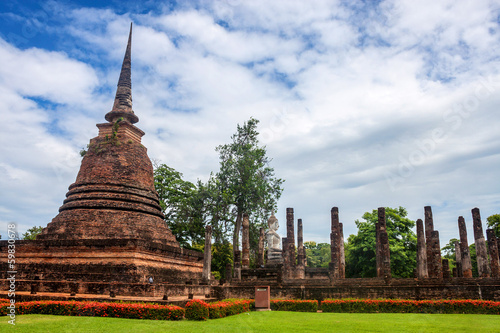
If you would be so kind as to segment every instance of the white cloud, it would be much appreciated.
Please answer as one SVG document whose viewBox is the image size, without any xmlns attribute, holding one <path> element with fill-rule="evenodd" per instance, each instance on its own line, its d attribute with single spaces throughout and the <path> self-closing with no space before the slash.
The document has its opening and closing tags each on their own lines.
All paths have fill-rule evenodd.
<svg viewBox="0 0 500 333">
<path fill-rule="evenodd" d="M 350 5 L 333 1 L 227 1 L 211 2 L 204 8 L 189 6 L 160 13 L 116 13 L 111 10 L 82 8 L 58 13 L 73 21 L 66 31 L 50 30 L 68 43 L 60 43 L 65 53 L 38 49 L 20 50 L 3 42 L 0 46 L 0 58 L 14 65 L 0 70 L 0 104 L 8 118 L 0 137 L 10 143 L 0 150 L 1 187 L 13 192 L 9 197 L 1 197 L 0 211 L 28 226 L 35 224 L 21 209 L 32 204 L 36 209 L 31 215 L 43 216 L 47 220 L 56 215 L 67 187 L 74 179 L 78 165 L 77 151 L 97 133 L 94 124 L 101 121 L 111 105 L 131 18 L 135 21 L 132 50 L 134 109 L 140 119 L 138 126 L 147 133 L 143 140 L 149 154 L 183 173 L 188 180 L 204 179 L 219 166 L 215 146 L 228 142 L 236 127 L 252 116 L 261 120 L 260 130 L 278 177 L 286 178 L 285 191 L 279 205 L 278 219 L 284 221 L 285 207 L 295 207 L 296 217 L 303 218 L 305 239 L 328 242 L 330 207 L 339 206 L 346 236 L 357 231 L 353 221 L 378 206 L 407 207 L 410 219 L 422 218 L 424 205 L 433 205 L 437 230 L 441 231 L 441 245 L 458 234 L 456 219 L 461 214 L 470 222 L 470 209 L 476 206 L 482 209 L 483 219 L 497 212 L 500 202 L 497 175 L 500 90 L 497 55 L 499 30 L 495 17 L 499 14 L 493 3 L 460 1 L 418 3 L 385 1 L 380 4 Z M 65 105 L 48 108 L 26 97 L 34 96 Z M 445 133 L 447 138 L 431 143 L 434 129 Z M 43 205 L 32 199 L 37 193 L 46 195 Z M 58 177 L 52 167 L 54 163 L 62 169 Z M 49 130 L 55 121 L 60 134 Z M 398 181 L 393 187 L 388 174 Z M 50 181 L 58 184 L 47 191 Z M 18 128 L 31 135 L 23 137 Z M 404 170 L 407 162 L 412 170 Z"/>
</svg>

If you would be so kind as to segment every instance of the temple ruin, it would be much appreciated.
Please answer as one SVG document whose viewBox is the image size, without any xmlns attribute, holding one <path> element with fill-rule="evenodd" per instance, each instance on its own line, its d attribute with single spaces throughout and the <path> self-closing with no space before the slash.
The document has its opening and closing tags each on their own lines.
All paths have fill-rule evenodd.
<svg viewBox="0 0 500 333">
<path fill-rule="evenodd" d="M 391 266 L 390 240 L 387 231 L 385 208 L 379 208 L 375 231 L 376 245 L 376 278 L 346 278 L 343 226 L 339 218 L 339 207 L 332 207 L 330 214 L 330 249 L 331 261 L 328 268 L 308 267 L 303 236 L 308 221 L 295 220 L 293 208 L 286 208 L 286 236 L 282 240 L 277 232 L 279 225 L 277 217 L 272 213 L 268 221 L 268 230 L 259 229 L 258 249 L 251 249 L 249 239 L 250 221 L 248 215 L 244 214 L 242 226 L 242 250 L 234 251 L 234 265 L 226 265 L 226 280 L 215 281 L 211 273 L 211 226 L 205 227 L 205 254 L 181 248 L 165 222 L 154 186 L 153 167 L 141 140 L 145 133 L 135 125 L 140 120 L 132 108 L 131 67 L 131 28 L 112 110 L 105 115 L 106 123 L 97 124 L 99 132 L 97 137 L 91 139 L 75 182 L 71 184 L 59 212 L 36 239 L 16 241 L 17 290 L 35 295 L 40 292 L 66 293 L 70 297 L 81 294 L 150 296 L 166 299 L 170 296 L 199 294 L 219 298 L 237 297 L 254 298 L 256 286 L 269 285 L 272 297 L 303 299 L 350 298 L 457 299 L 477 299 L 500 300 L 500 281 L 499 240 L 491 229 L 486 230 L 487 248 L 478 207 L 471 210 L 479 276 L 473 279 L 465 219 L 458 216 L 458 233 L 460 241 L 456 243 L 457 264 L 452 275 L 448 260 L 441 258 L 439 233 L 435 228 L 431 206 L 424 207 L 423 218 L 416 221 L 417 237 L 417 266 L 414 279 L 397 279 L 392 277 Z M 8 290 L 7 272 L 8 242 L 0 240 L 0 286 L 2 291 Z M 257 252 L 256 268 L 250 266 L 250 250 Z"/>
<path fill-rule="evenodd" d="M 18 290 L 28 290 L 90 294 L 153 295 L 164 295 L 167 283 L 177 285 L 202 280 L 203 254 L 181 248 L 165 222 L 159 203 L 159 197 L 154 187 L 153 168 L 146 149 L 141 143 L 141 138 L 145 133 L 134 125 L 140 120 L 132 109 L 131 72 L 131 47 L 132 29 L 131 25 L 128 41 L 112 110 L 105 115 L 106 123 L 97 124 L 99 131 L 98 136 L 91 139 L 75 182 L 71 184 L 58 214 L 33 241 L 21 240 L 16 243 L 17 250 L 16 257 Z M 5 281 L 7 269 L 7 248 L 4 240 L 0 245 L 1 257 L 2 290 L 5 290 Z"/>
</svg>

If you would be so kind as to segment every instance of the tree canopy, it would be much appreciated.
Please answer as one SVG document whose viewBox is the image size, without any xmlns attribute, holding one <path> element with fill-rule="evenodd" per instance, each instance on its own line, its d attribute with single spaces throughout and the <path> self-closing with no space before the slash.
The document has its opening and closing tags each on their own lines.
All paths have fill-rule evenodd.
<svg viewBox="0 0 500 333">
<path fill-rule="evenodd" d="M 248 214 L 250 218 L 250 229 L 251 249 L 257 245 L 258 237 L 258 229 L 265 226 L 265 222 L 272 210 L 277 208 L 277 201 L 281 195 L 283 180 L 275 177 L 273 168 L 269 166 L 270 160 L 266 155 L 266 147 L 259 145 L 257 128 L 258 120 L 251 117 L 243 126 L 237 125 L 237 132 L 231 137 L 232 142 L 219 146 L 215 149 L 219 154 L 220 168 L 215 177 L 224 196 L 225 203 L 234 217 L 233 242 L 233 251 L 238 250 L 239 238 L 239 233 L 242 224 L 243 214 Z"/>
<path fill-rule="evenodd" d="M 331 248 L 330 244 L 326 243 L 317 243 L 313 241 L 304 242 L 305 253 L 306 251 L 307 265 L 309 267 L 319 267 L 328 268 L 329 264 L 331 260 Z"/>
<path fill-rule="evenodd" d="M 204 209 L 204 205 L 202 195 L 203 186 L 200 182 L 197 186 L 190 182 L 182 179 L 182 174 L 174 169 L 164 164 L 156 165 L 154 171 L 155 187 L 159 195 L 161 208 L 167 224 L 181 246 L 190 248 L 193 243 L 201 243 L 204 239 L 204 226 L 205 222 L 203 217 Z"/>
<path fill-rule="evenodd" d="M 238 249 L 239 235 L 244 213 L 248 214 L 250 219 L 250 237 L 251 263 L 255 260 L 255 251 L 258 243 L 259 227 L 264 226 L 271 211 L 277 209 L 277 202 L 282 192 L 283 180 L 275 177 L 273 168 L 268 165 L 272 161 L 266 155 L 266 147 L 259 145 L 257 128 L 258 120 L 251 118 L 243 126 L 237 125 L 237 131 L 232 137 L 230 143 L 215 148 L 219 154 L 220 168 L 218 172 L 210 174 L 208 181 L 204 183 L 198 180 L 196 184 L 182 179 L 182 173 L 164 164 L 155 165 L 154 175 L 155 179 L 155 186 L 160 198 L 160 203 L 166 222 L 182 247 L 197 248 L 204 242 L 205 226 L 211 224 L 214 243 L 212 250 L 215 255 L 212 266 L 223 277 L 226 263 L 231 262 L 226 253 Z M 230 245 L 231 234 L 233 243 Z"/>
<path fill-rule="evenodd" d="M 487 219 L 487 224 L 488 228 L 493 229 L 494 229 L 496 237 L 500 237 L 500 214 L 496 214 L 489 216 Z"/>
<path fill-rule="evenodd" d="M 38 226 L 33 226 L 32 228 L 28 229 L 26 233 L 23 233 L 23 240 L 35 240 L 37 235 L 41 233 L 43 228 L 44 227 Z"/>
<path fill-rule="evenodd" d="M 415 226 L 415 222 L 407 218 L 407 212 L 405 208 L 401 207 L 397 208 L 385 208 L 386 216 L 387 232 L 389 239 L 392 277 L 407 278 L 413 277 L 413 272 L 416 267 L 416 245 L 417 241 L 415 233 L 411 229 Z M 364 221 L 355 220 L 358 231 L 357 235 L 350 235 L 345 248 L 346 258 L 346 277 L 376 277 L 376 259 L 375 255 L 376 247 L 376 232 L 375 223 L 378 222 L 378 211 L 374 210 L 371 212 L 366 212 L 362 217 Z"/>
</svg>

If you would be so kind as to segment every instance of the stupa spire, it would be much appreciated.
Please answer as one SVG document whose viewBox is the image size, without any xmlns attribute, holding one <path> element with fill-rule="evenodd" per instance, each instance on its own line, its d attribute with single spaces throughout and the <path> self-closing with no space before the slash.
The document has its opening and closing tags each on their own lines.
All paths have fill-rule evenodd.
<svg viewBox="0 0 500 333">
<path fill-rule="evenodd" d="M 132 28 L 132 24 L 131 22 L 128 42 L 119 79 L 115 98 L 112 110 L 106 114 L 105 119 L 110 122 L 114 122 L 121 118 L 128 121 L 133 124 L 138 122 L 138 118 L 134 113 L 132 109 L 131 73 L 131 50 Z"/>
</svg>

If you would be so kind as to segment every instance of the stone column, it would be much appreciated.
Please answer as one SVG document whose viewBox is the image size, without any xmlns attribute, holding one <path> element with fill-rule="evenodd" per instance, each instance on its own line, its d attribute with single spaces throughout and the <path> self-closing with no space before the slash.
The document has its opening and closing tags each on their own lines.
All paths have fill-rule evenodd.
<svg viewBox="0 0 500 333">
<path fill-rule="evenodd" d="M 472 209 L 473 223 L 474 234 L 476 249 L 476 253 L 478 272 L 478 277 L 490 277 L 490 268 L 488 262 L 488 258 L 487 254 L 486 243 L 482 227 L 480 212 L 478 208 Z"/>
<path fill-rule="evenodd" d="M 289 260 L 290 268 L 294 267 L 296 262 L 295 243 L 294 220 L 294 212 L 293 208 L 287 208 L 286 211 L 287 234 L 287 251 L 289 256 Z"/>
<path fill-rule="evenodd" d="M 460 243 L 461 242 L 457 241 L 455 243 L 455 250 L 456 264 L 456 268 L 457 274 L 456 272 L 456 277 L 463 277 L 462 266 L 462 257 L 461 252 Z"/>
<path fill-rule="evenodd" d="M 283 248 L 282 255 L 283 261 L 282 272 L 283 270 L 282 278 L 284 278 L 288 279 L 290 276 L 290 270 L 291 272 L 290 265 L 290 260 L 288 243 L 288 239 L 284 236 L 282 239 L 282 250 Z"/>
<path fill-rule="evenodd" d="M 230 283 L 232 279 L 232 267 L 231 263 L 227 263 L 226 265 L 225 274 L 225 278 L 228 283 Z"/>
<path fill-rule="evenodd" d="M 431 249 L 431 256 L 432 264 L 431 262 L 432 271 L 428 272 L 430 278 L 436 278 L 440 279 L 443 278 L 443 273 L 441 256 L 441 252 L 439 236 L 439 232 L 435 230 L 431 232 L 431 240 L 429 246 Z"/>
<path fill-rule="evenodd" d="M 331 246 L 331 261 L 329 265 L 330 274 L 333 279 L 336 279 L 340 277 L 339 273 L 340 269 L 340 245 L 339 226 L 339 222 L 338 207 L 333 207 L 331 210 L 331 232 L 330 236 Z"/>
<path fill-rule="evenodd" d="M 236 250 L 234 253 L 235 262 L 234 263 L 233 278 L 237 280 L 241 280 L 241 252 L 240 250 Z"/>
<path fill-rule="evenodd" d="M 343 223 L 339 223 L 340 247 L 340 261 L 339 274 L 339 278 L 344 279 L 345 277 L 345 253 L 344 244 L 343 227 Z"/>
<path fill-rule="evenodd" d="M 205 237 L 204 258 L 202 276 L 202 280 L 206 282 L 210 280 L 211 274 L 211 245 L 212 231 L 212 227 L 208 224 L 205 229 Z"/>
<path fill-rule="evenodd" d="M 467 237 L 467 231 L 465 221 L 463 217 L 459 215 L 458 219 L 458 223 L 460 236 L 460 248 L 461 256 L 462 272 L 462 276 L 466 278 L 472 278 L 472 266 L 469 249 Z"/>
<path fill-rule="evenodd" d="M 442 260 L 442 271 L 443 279 L 449 279 L 451 277 L 450 274 L 449 262 L 448 259 L 444 258 Z"/>
<path fill-rule="evenodd" d="M 417 233 L 417 278 L 421 279 L 428 278 L 427 263 L 427 255 L 423 222 L 420 218 L 416 221 Z"/>
<path fill-rule="evenodd" d="M 432 249 L 430 245 L 431 241 L 431 234 L 433 230 L 434 232 L 433 218 L 431 206 L 426 206 L 424 207 L 425 229 L 425 238 L 426 246 L 427 262 L 427 266 L 428 276 L 433 278 L 432 273 L 434 270 L 432 266 Z"/>
<path fill-rule="evenodd" d="M 500 267 L 498 247 L 497 240 L 495 233 L 493 229 L 488 229 L 486 230 L 488 245 L 489 252 L 491 271 L 491 277 L 498 278 L 500 277 Z"/>
<path fill-rule="evenodd" d="M 242 268 L 244 269 L 248 269 L 249 267 L 249 253 L 250 249 L 249 232 L 249 217 L 247 213 L 243 214 L 242 229 Z"/>
<path fill-rule="evenodd" d="M 378 234 L 377 245 L 380 249 L 379 251 L 380 257 L 379 262 L 380 266 L 377 269 L 377 277 L 382 278 L 391 278 L 390 258 L 390 254 L 388 236 L 386 228 L 385 209 L 383 206 L 378 209 Z"/>
<path fill-rule="evenodd" d="M 264 266 L 265 246 L 264 247 L 265 239 L 265 230 L 264 228 L 260 228 L 259 231 L 259 236 L 258 251 L 257 264 L 258 268 L 260 268 Z"/>
<path fill-rule="evenodd" d="M 298 219 L 297 232 L 297 245 L 298 243 L 297 250 L 298 254 L 297 255 L 297 264 L 300 265 L 305 266 L 306 257 L 303 242 L 303 226 L 302 219 Z"/>
</svg>

